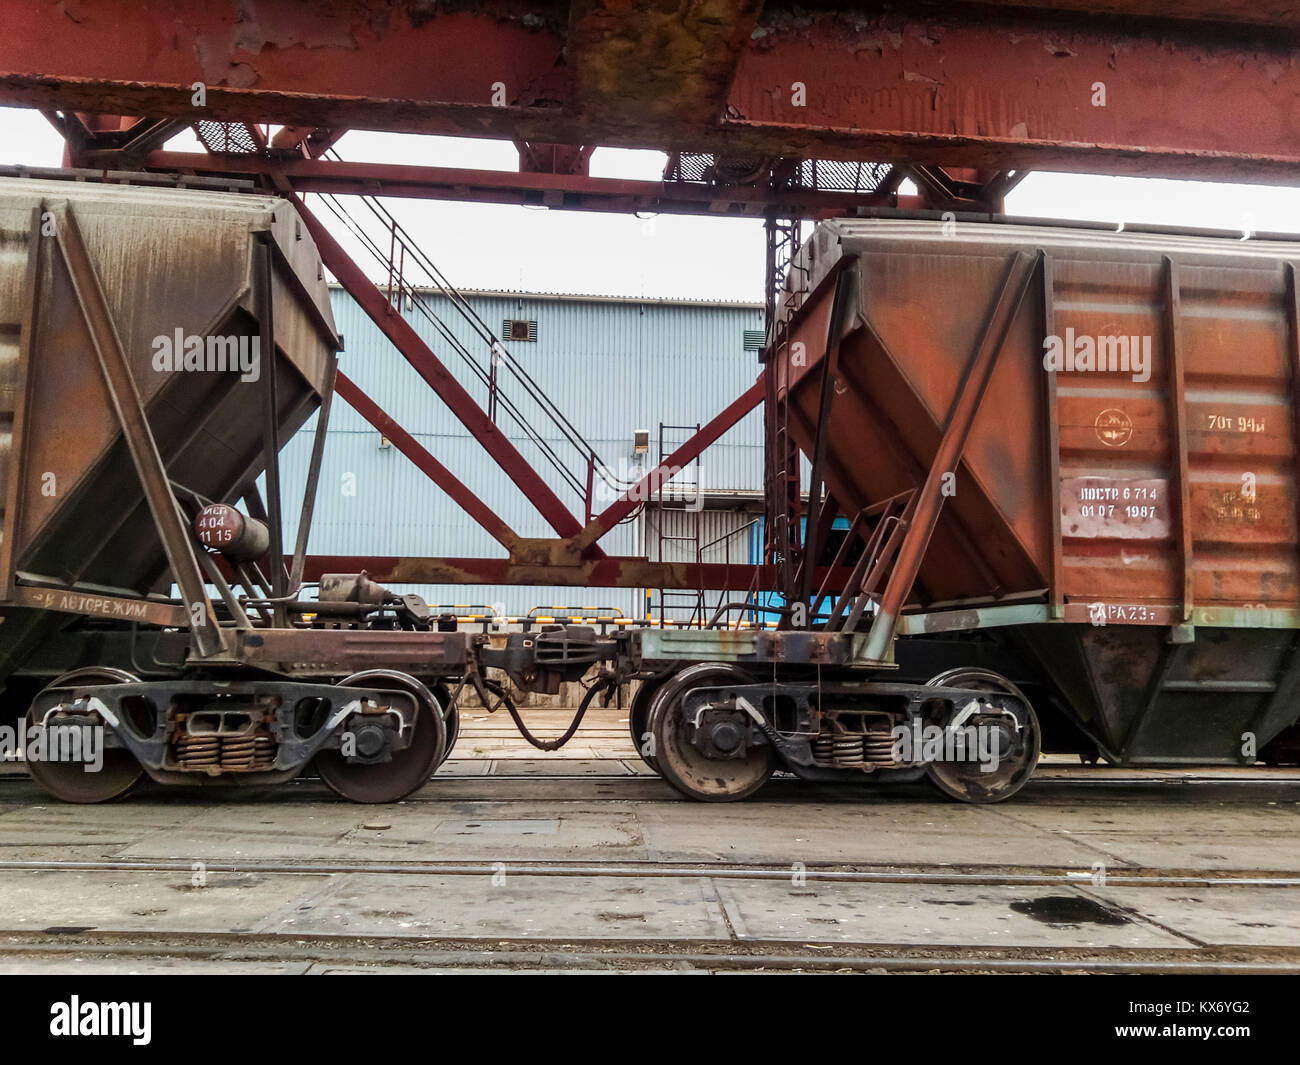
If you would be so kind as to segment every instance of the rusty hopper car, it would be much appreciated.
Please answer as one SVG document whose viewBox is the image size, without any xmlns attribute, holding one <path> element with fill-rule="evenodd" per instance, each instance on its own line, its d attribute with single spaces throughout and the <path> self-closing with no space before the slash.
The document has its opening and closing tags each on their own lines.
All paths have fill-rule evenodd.
<svg viewBox="0 0 1300 1065">
<path fill-rule="evenodd" d="M 1126 765 L 1250 764 L 1277 751 L 1298 717 L 1300 614 L 1297 543 L 1300 381 L 1296 275 L 1300 243 L 968 221 L 944 220 L 856 219 L 820 224 L 795 261 L 774 339 L 768 411 L 775 494 L 784 493 L 792 454 L 807 455 L 813 471 L 804 542 L 798 543 L 799 496 L 770 509 L 787 575 L 786 602 L 807 609 L 809 631 L 800 632 L 795 609 L 776 633 L 647 633 L 637 638 L 643 665 L 665 670 L 661 687 L 634 706 L 633 730 L 655 734 L 655 763 L 681 790 L 701 798 L 733 798 L 753 790 L 776 765 L 817 778 L 906 773 L 898 742 L 917 721 L 986 726 L 1000 752 L 996 769 L 938 758 L 925 769 L 943 791 L 974 802 L 1002 799 L 1024 783 L 1044 742 Z M 852 570 L 844 589 L 826 588 L 810 561 Z M 831 542 L 831 519 L 842 514 L 851 527 Z"/>
<path fill-rule="evenodd" d="M 292 553 L 281 546 L 277 447 L 317 409 L 322 442 L 338 349 L 319 258 L 291 203 L 259 195 L 14 179 L 0 182 L 0 468 L 4 507 L 0 556 L 0 668 L 9 723 L 17 717 L 32 775 L 53 794 L 72 801 L 100 801 L 123 793 L 145 774 L 166 783 L 269 783 L 295 776 L 308 762 L 340 793 L 363 802 L 393 799 L 424 782 L 448 749 L 455 721 L 440 677 L 458 672 L 468 650 L 464 635 L 432 633 L 418 600 L 393 596 L 356 574 L 322 579 L 319 601 L 296 602 L 321 450 L 317 447 Z M 73 748 L 93 746 L 103 736 L 102 762 L 93 773 Z"/>
<path fill-rule="evenodd" d="M 437 628 L 419 597 L 393 594 L 358 572 L 321 575 L 315 599 L 304 598 L 305 555 L 335 381 L 337 344 L 317 253 L 291 202 L 259 195 L 14 179 L 0 183 L 0 465 L 4 507 L 0 544 L 0 709 L 21 724 L 31 774 L 54 795 L 82 803 L 116 798 L 145 776 L 166 784 L 260 784 L 284 781 L 309 767 L 347 799 L 392 802 L 425 783 L 450 750 L 457 734 L 456 694 L 468 685 L 523 726 L 505 685 L 550 692 L 604 664 L 563 738 L 533 743 L 549 751 L 569 740 L 593 698 L 639 680 L 628 721 L 642 757 L 685 796 L 714 802 L 745 798 L 780 768 L 812 781 L 930 780 L 951 798 L 998 802 L 1024 786 L 1043 751 L 1073 751 L 1119 764 L 1248 764 L 1286 752 L 1300 716 L 1300 563 L 1297 559 L 1300 353 L 1295 243 L 952 220 L 851 220 L 821 224 L 797 257 L 766 352 L 768 570 L 781 573 L 776 630 L 732 627 L 725 603 L 704 628 L 623 630 L 606 639 L 577 624 L 501 637 Z M 292 549 L 285 548 L 278 450 L 317 411 L 316 433 Z M 800 459 L 811 463 L 810 494 L 801 496 Z"/>
</svg>

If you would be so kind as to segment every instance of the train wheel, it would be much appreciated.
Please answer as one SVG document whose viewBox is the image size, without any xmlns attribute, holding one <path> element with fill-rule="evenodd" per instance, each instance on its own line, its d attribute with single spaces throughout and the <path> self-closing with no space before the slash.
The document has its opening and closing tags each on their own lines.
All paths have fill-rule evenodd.
<svg viewBox="0 0 1300 1065">
<path fill-rule="evenodd" d="M 400 800 L 427 782 L 441 763 L 446 744 L 447 731 L 442 707 L 429 689 L 415 678 L 400 672 L 385 670 L 370 670 L 346 678 L 340 685 L 406 691 L 416 696 L 418 711 L 412 739 L 408 748 L 394 752 L 390 761 L 371 764 L 349 763 L 338 750 L 321 751 L 315 758 L 315 767 L 322 780 L 340 796 L 358 803 L 388 803 Z"/>
<path fill-rule="evenodd" d="M 632 742 L 643 762 L 656 773 L 660 773 L 653 754 L 654 745 L 653 735 L 650 731 L 650 716 L 655 696 L 665 683 L 665 679 L 659 676 L 644 679 L 633 697 L 629 709 L 629 731 Z"/>
<path fill-rule="evenodd" d="M 460 730 L 460 720 L 458 704 L 452 699 L 450 691 L 444 683 L 437 681 L 427 686 L 434 696 L 437 703 L 442 709 L 445 734 L 444 748 L 438 764 L 440 766 L 447 761 L 458 739 Z"/>
<path fill-rule="evenodd" d="M 102 766 L 98 771 L 88 772 L 81 763 L 39 760 L 27 761 L 28 772 L 38 785 L 57 798 L 69 803 L 88 804 L 105 802 L 125 795 L 144 777 L 144 769 L 130 752 L 123 748 L 104 748 Z M 86 667 L 63 675 L 52 682 L 49 688 L 71 687 L 77 695 L 77 688 L 119 683 L 136 683 L 139 679 L 124 671 L 108 667 Z M 29 709 L 26 718 L 27 726 L 37 724 L 33 710 Z"/>
<path fill-rule="evenodd" d="M 691 690 L 735 683 L 749 683 L 749 678 L 738 669 L 725 665 L 702 664 L 689 667 L 668 680 L 653 697 L 649 712 L 649 729 L 654 741 L 655 768 L 666 781 L 682 794 L 699 801 L 714 802 L 738 801 L 752 795 L 771 777 L 776 765 L 775 752 L 767 745 L 748 749 L 742 759 L 709 759 L 689 744 L 682 706 L 683 697 Z"/>
<path fill-rule="evenodd" d="M 443 752 L 439 760 L 440 767 L 450 755 L 459 736 L 460 728 L 459 706 L 448 698 L 441 703 L 445 707 L 444 722 L 446 737 Z"/>
<path fill-rule="evenodd" d="M 1022 692 L 1007 679 L 991 671 L 971 668 L 956 668 L 940 674 L 928 682 L 932 686 L 947 686 L 1014 695 L 1023 703 L 1023 712 L 1008 706 L 1003 708 L 1008 716 L 979 722 L 985 727 L 993 729 L 991 750 L 996 749 L 997 759 L 994 770 L 986 773 L 978 760 L 931 762 L 927 768 L 927 776 L 937 788 L 952 799 L 974 804 L 988 804 L 1002 801 L 1016 793 L 1027 782 L 1035 768 L 1041 751 L 1041 733 L 1036 715 Z M 946 727 L 949 722 L 937 722 Z"/>
</svg>

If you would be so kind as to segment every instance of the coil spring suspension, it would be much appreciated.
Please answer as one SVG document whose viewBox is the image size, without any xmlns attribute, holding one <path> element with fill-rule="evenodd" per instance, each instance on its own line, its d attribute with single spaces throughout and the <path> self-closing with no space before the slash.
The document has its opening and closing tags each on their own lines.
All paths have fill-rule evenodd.
<svg viewBox="0 0 1300 1065">
<path fill-rule="evenodd" d="M 182 731 L 174 742 L 174 751 L 178 767 L 184 771 L 207 772 L 244 772 L 269 770 L 274 766 L 275 746 L 271 736 L 265 731 L 249 732 L 226 735 L 208 733 L 192 734 Z"/>
<path fill-rule="evenodd" d="M 264 733 L 249 733 L 241 735 L 222 737 L 220 767 L 226 771 L 253 771 L 271 768 L 274 758 L 272 741 L 270 736 Z"/>
<path fill-rule="evenodd" d="M 872 728 L 867 731 L 864 740 L 865 758 L 867 763 L 875 765 L 891 765 L 895 763 L 895 751 L 894 738 L 891 730 L 884 728 Z"/>
<path fill-rule="evenodd" d="M 862 735 L 822 733 L 813 741 L 813 750 L 816 761 L 824 765 L 839 767 L 856 767 L 864 764 L 864 744 Z"/>
<path fill-rule="evenodd" d="M 195 771 L 204 771 L 219 766 L 221 755 L 221 738 L 214 734 L 204 734 L 194 735 L 182 732 L 177 736 L 174 747 L 177 762 L 182 770 Z"/>
<path fill-rule="evenodd" d="M 815 761 L 819 764 L 839 768 L 848 768 L 866 766 L 895 765 L 893 738 L 889 728 L 871 727 L 864 733 L 845 733 L 823 732 L 813 741 L 812 748 Z"/>
</svg>

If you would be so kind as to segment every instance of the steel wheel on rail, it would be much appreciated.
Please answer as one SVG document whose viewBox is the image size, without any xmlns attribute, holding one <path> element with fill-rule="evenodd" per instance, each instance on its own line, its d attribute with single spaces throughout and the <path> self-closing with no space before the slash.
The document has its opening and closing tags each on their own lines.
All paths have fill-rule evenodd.
<svg viewBox="0 0 1300 1065">
<path fill-rule="evenodd" d="M 441 706 L 445 733 L 444 748 L 438 763 L 439 767 L 447 761 L 458 739 L 460 730 L 460 718 L 458 705 L 453 699 L 449 690 L 445 684 L 438 682 L 430 687 L 440 708 Z"/>
<path fill-rule="evenodd" d="M 87 771 L 83 763 L 40 760 L 26 762 L 28 773 L 38 785 L 57 798 L 69 803 L 86 804 L 106 802 L 123 796 L 133 789 L 145 775 L 143 768 L 130 751 L 123 748 L 104 748 L 102 767 L 97 771 Z M 72 687 L 75 698 L 80 695 L 80 688 L 109 684 L 138 683 L 138 678 L 125 671 L 110 667 L 84 667 L 60 676 L 43 690 Z M 29 708 L 26 718 L 26 725 L 40 724 L 35 718 L 34 708 Z M 109 726 L 101 718 L 100 723 L 106 730 Z"/>
<path fill-rule="evenodd" d="M 990 772 L 985 772 L 978 760 L 945 762 L 933 761 L 927 767 L 927 776 L 936 787 L 950 798 L 973 804 L 988 804 L 1002 801 L 1012 796 L 1028 781 L 1036 766 L 1041 752 L 1041 733 L 1037 717 L 1030 703 L 1016 686 L 999 674 L 983 669 L 959 667 L 941 673 L 929 681 L 930 686 L 962 688 L 1016 696 L 1024 710 L 1012 704 L 996 704 L 998 712 L 994 715 L 979 715 L 977 724 L 992 730 L 990 748 L 998 753 L 995 768 Z M 935 722 L 946 728 L 950 721 Z M 961 713 L 962 707 L 955 707 L 955 713 Z"/>
<path fill-rule="evenodd" d="M 690 744 L 682 704 L 685 694 L 696 689 L 750 683 L 750 678 L 735 666 L 704 663 L 688 667 L 671 678 L 655 693 L 649 709 L 649 731 L 653 739 L 655 766 L 662 777 L 680 793 L 698 801 L 715 802 L 737 801 L 752 795 L 770 778 L 776 767 L 776 753 L 767 745 L 749 748 L 742 759 L 710 759 Z"/>
<path fill-rule="evenodd" d="M 340 796 L 358 803 L 388 803 L 398 801 L 425 784 L 440 765 L 445 748 L 447 733 L 442 706 L 427 686 L 408 674 L 383 669 L 360 672 L 347 678 L 339 685 L 405 691 L 416 697 L 417 715 L 410 746 L 393 753 L 391 761 L 371 764 L 348 762 L 339 750 L 325 750 L 317 754 L 314 762 L 316 770 L 324 782 Z"/>
<path fill-rule="evenodd" d="M 655 696 L 669 679 L 660 674 L 644 679 L 630 702 L 628 723 L 630 736 L 634 747 L 644 763 L 658 775 L 659 769 L 654 756 L 654 740 L 650 728 L 651 711 Z"/>
</svg>

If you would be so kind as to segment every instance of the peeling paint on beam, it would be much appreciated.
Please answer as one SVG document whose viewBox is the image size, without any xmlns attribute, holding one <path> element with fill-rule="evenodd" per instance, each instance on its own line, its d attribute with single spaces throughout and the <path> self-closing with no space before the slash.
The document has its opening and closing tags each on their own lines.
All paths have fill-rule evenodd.
<svg viewBox="0 0 1300 1065">
<path fill-rule="evenodd" d="M 0 0 L 0 101 L 47 108 L 525 139 L 531 141 L 717 152 L 745 157 L 792 156 L 928 163 L 995 169 L 1057 169 L 1290 183 L 1300 171 L 1300 149 L 1294 135 L 1300 108 L 1300 59 L 1293 31 L 1249 23 L 1244 4 L 1194 0 L 1204 16 L 1229 15 L 1234 26 L 1171 19 L 1160 0 L 1110 0 L 1107 16 L 1082 11 L 1082 0 L 1060 0 L 1070 11 L 974 5 L 927 9 L 926 18 L 849 8 L 811 13 L 770 6 L 747 35 L 754 0 L 669 0 L 649 12 L 632 0 L 578 0 L 571 33 L 556 4 L 500 3 L 487 8 L 362 0 L 309 7 L 280 0 L 179 0 L 166 6 L 111 0 Z M 207 110 L 191 106 L 191 83 L 207 84 Z M 1091 105 L 1096 82 L 1106 83 L 1106 107 Z M 1277 2 L 1265 0 L 1260 22 L 1280 17 Z M 492 107 L 493 85 L 499 81 L 508 107 Z M 804 107 L 792 102 L 794 82 L 804 85 Z M 742 116 L 720 122 L 723 102 Z M 1150 18 L 1116 18 L 1128 10 Z"/>
<path fill-rule="evenodd" d="M 1238 180 L 1265 171 L 1280 179 L 1300 162 L 1294 133 L 1300 113 L 1300 60 L 1287 36 L 1259 29 L 1247 44 L 1182 27 L 1141 30 L 1062 15 L 1056 23 L 1044 14 L 1004 15 L 973 23 L 949 15 L 924 19 L 892 14 L 851 18 L 840 13 L 769 19 L 741 59 L 728 103 L 742 118 L 725 123 L 728 139 L 741 145 L 778 138 L 786 151 L 838 156 L 886 138 L 917 162 L 959 158 L 977 167 L 1014 165 L 1037 169 L 1075 169 L 1090 160 L 1116 172 L 1171 172 Z M 802 98 L 794 100 L 793 82 L 803 84 Z"/>
<path fill-rule="evenodd" d="M 633 0 L 573 0 L 565 59 L 573 70 L 580 114 L 608 130 L 642 128 L 648 123 L 707 129 L 719 119 L 737 62 L 756 26 L 762 0 L 671 0 L 649 5 Z"/>
</svg>

